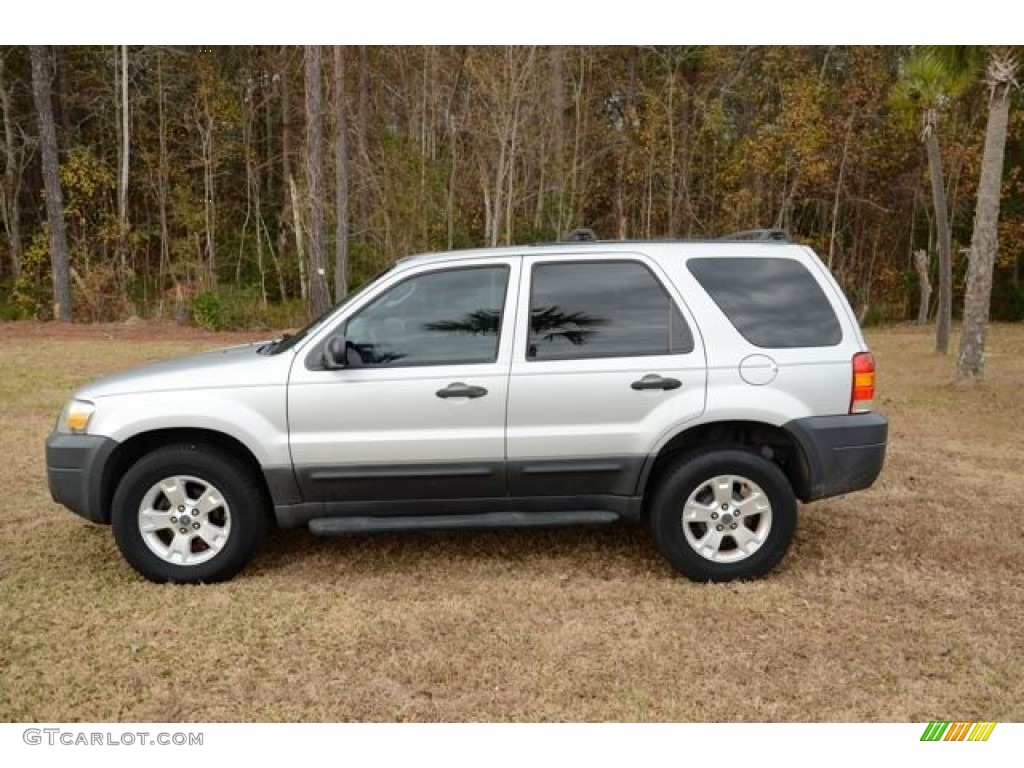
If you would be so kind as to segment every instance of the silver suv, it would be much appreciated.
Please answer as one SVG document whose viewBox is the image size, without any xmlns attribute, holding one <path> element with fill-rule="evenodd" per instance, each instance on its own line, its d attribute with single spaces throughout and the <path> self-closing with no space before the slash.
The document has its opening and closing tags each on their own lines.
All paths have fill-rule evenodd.
<svg viewBox="0 0 1024 768">
<path fill-rule="evenodd" d="M 780 562 L 797 524 L 796 504 L 869 487 L 882 469 L 888 421 L 872 410 L 875 364 L 842 291 L 811 249 L 782 240 L 775 231 L 756 232 L 752 239 L 669 242 L 575 242 L 411 256 L 295 335 L 142 367 L 84 385 L 69 400 L 45 446 L 52 498 L 93 522 L 111 524 L 118 547 L 132 566 L 153 581 L 210 582 L 231 578 L 243 567 L 269 529 L 302 526 L 322 535 L 425 529 L 473 529 L 643 522 L 669 564 L 692 580 L 717 581 L 758 577 Z"/>
</svg>

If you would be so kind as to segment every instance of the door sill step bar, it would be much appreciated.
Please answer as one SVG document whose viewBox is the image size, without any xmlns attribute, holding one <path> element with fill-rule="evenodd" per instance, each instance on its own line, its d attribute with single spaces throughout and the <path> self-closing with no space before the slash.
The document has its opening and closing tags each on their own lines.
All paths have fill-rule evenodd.
<svg viewBox="0 0 1024 768">
<path fill-rule="evenodd" d="M 333 535 L 401 531 L 451 530 L 461 529 L 470 530 L 608 524 L 621 521 L 620 515 L 614 512 L 602 510 L 584 511 L 520 512 L 501 512 L 474 514 L 434 515 L 395 517 L 376 516 L 320 518 L 309 520 L 308 529 L 315 535 Z"/>
</svg>

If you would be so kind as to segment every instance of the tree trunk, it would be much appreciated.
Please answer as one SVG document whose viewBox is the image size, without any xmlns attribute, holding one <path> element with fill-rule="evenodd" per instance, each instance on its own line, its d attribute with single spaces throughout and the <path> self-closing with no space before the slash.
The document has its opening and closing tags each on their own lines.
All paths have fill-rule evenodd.
<svg viewBox="0 0 1024 768">
<path fill-rule="evenodd" d="M 675 112 L 675 93 L 676 89 L 675 80 L 675 67 L 670 65 L 669 74 L 665 85 L 667 93 L 666 118 L 667 122 L 666 131 L 668 142 L 665 165 L 667 174 L 666 195 L 666 236 L 671 239 L 676 237 L 677 221 L 676 202 L 675 198 L 676 190 L 676 178 L 675 165 L 677 152 L 676 145 Z"/>
<path fill-rule="evenodd" d="M 555 198 L 555 227 L 557 236 L 561 237 L 563 223 L 566 219 L 565 212 L 566 207 L 565 194 L 565 115 L 566 106 L 565 95 L 566 89 L 564 71 L 564 46 L 554 46 L 552 52 L 550 91 L 553 118 L 552 137 L 553 141 L 551 174 L 553 179 L 552 192 Z"/>
<path fill-rule="evenodd" d="M 306 259 L 303 235 L 303 224 L 299 202 L 300 198 L 294 176 L 288 176 L 288 187 L 290 192 L 291 206 L 295 235 L 301 300 L 306 303 L 308 297 L 308 284 L 306 270 Z"/>
<path fill-rule="evenodd" d="M 997 236 L 1002 174 L 1007 134 L 1008 116 L 1011 97 L 1011 82 L 1004 81 L 993 84 L 990 98 L 982 165 L 968 267 L 963 326 L 960 339 L 956 373 L 961 378 L 981 378 L 984 374 L 984 354 L 989 317 L 993 272 L 998 242 Z"/>
<path fill-rule="evenodd" d="M 216 285 L 217 280 L 216 257 L 216 222 L 214 192 L 215 183 L 214 172 L 214 121 L 208 100 L 204 98 L 204 105 L 203 115 L 197 119 L 197 128 L 199 133 L 202 156 L 204 188 L 204 217 L 205 243 L 203 252 L 205 256 L 209 285 Z"/>
<path fill-rule="evenodd" d="M 833 203 L 827 263 L 829 270 L 833 269 L 841 196 L 850 140 L 851 139 L 854 117 L 852 113 L 846 124 L 846 131 L 839 168 Z M 780 213 L 780 221 L 778 226 L 785 227 L 784 213 L 787 209 L 787 205 L 783 205 L 782 213 Z"/>
<path fill-rule="evenodd" d="M 0 210 L 9 244 L 12 277 L 16 278 L 20 275 L 22 250 L 20 227 L 20 208 L 19 204 L 20 182 L 20 170 L 15 148 L 14 133 L 10 96 L 3 78 L 3 57 L 0 55 L 0 107 L 4 132 L 4 152 L 5 162 L 3 182 L 0 191 Z"/>
<path fill-rule="evenodd" d="M 584 141 L 588 131 L 586 103 L 587 99 L 587 74 L 589 66 L 587 59 L 588 49 L 581 45 L 578 49 L 579 57 L 579 75 L 574 87 L 573 99 L 574 119 L 574 128 L 572 156 L 569 167 L 569 201 L 564 220 L 560 222 L 559 233 L 560 237 L 575 227 L 584 225 L 583 214 L 583 195 L 580 189 L 586 185 L 586 178 L 581 179 L 581 162 L 584 152 Z"/>
<path fill-rule="evenodd" d="M 249 224 L 253 216 L 257 170 L 254 161 L 255 150 L 253 137 L 255 117 L 255 81 L 249 80 L 245 87 L 239 108 L 242 138 L 242 154 L 244 159 L 245 181 L 245 212 L 239 237 L 238 256 L 236 262 L 235 283 L 241 289 L 241 274 L 246 252 L 246 240 Z M 255 226 L 257 245 L 259 249 L 260 234 L 258 220 Z M 261 264 L 261 288 L 263 284 L 262 268 Z"/>
<path fill-rule="evenodd" d="M 360 161 L 363 165 L 361 181 L 357 186 L 357 203 L 358 211 L 357 232 L 366 233 L 369 229 L 370 203 L 368 193 L 368 178 L 372 171 L 369 158 L 369 102 L 371 85 L 368 48 L 364 45 L 359 47 L 359 87 L 356 136 L 358 141 L 358 150 Z"/>
<path fill-rule="evenodd" d="M 261 187 L 261 196 L 264 195 L 273 202 L 275 192 L 274 179 L 273 147 L 274 143 L 274 97 L 277 92 L 273 77 L 269 90 L 265 95 L 264 103 L 265 141 L 265 187 Z M 287 292 L 284 274 L 266 223 L 266 219 L 261 217 L 258 223 L 266 239 L 267 247 L 273 262 L 278 284 L 278 294 L 281 301 L 287 301 Z M 281 221 L 285 218 L 286 210 L 282 208 L 278 216 L 278 243 L 280 244 L 284 227 Z M 287 182 L 283 176 L 281 186 L 286 190 Z M 287 200 L 287 190 L 283 200 Z"/>
<path fill-rule="evenodd" d="M 294 223 L 294 231 L 299 269 L 300 298 L 305 302 L 307 297 L 307 285 L 305 279 L 304 253 L 302 247 L 302 236 L 298 224 L 301 219 L 300 213 L 296 207 L 298 203 L 291 163 L 292 144 L 291 137 L 291 101 L 289 83 L 289 70 L 286 59 L 282 65 L 280 74 L 282 170 L 282 212 L 279 218 L 278 239 L 278 253 L 281 260 L 286 260 L 287 230 L 289 216 Z M 287 297 L 282 295 L 282 301 Z"/>
<path fill-rule="evenodd" d="M 33 92 L 38 119 L 48 225 L 51 261 L 53 276 L 54 318 L 69 323 L 72 319 L 69 259 L 65 232 L 62 191 L 60 186 L 57 138 L 50 92 L 49 51 L 48 46 L 30 46 Z"/>
<path fill-rule="evenodd" d="M 448 123 L 450 138 L 450 165 L 446 201 L 446 217 L 447 249 L 454 248 L 455 201 L 458 155 L 458 132 L 455 126 L 455 118 L 449 114 Z"/>
<path fill-rule="evenodd" d="M 952 270 L 951 239 L 941 157 L 937 131 L 937 113 L 931 109 L 926 117 L 925 136 L 931 182 L 933 205 L 935 215 L 939 257 L 939 296 L 937 312 L 936 339 L 936 351 L 944 354 L 948 354 L 952 305 Z"/>
<path fill-rule="evenodd" d="M 169 182 L 169 168 L 167 142 L 166 99 L 163 83 L 162 53 L 157 54 L 157 94 L 158 116 L 158 157 L 157 190 L 161 238 L 160 243 L 160 261 L 158 273 L 158 286 L 160 291 L 164 291 L 164 281 L 170 266 L 170 240 L 168 214 Z"/>
<path fill-rule="evenodd" d="M 932 290 L 929 278 L 929 263 L 927 252 L 923 249 L 919 249 L 914 252 L 914 262 L 919 280 L 920 297 L 919 310 L 917 320 L 917 325 L 923 325 L 927 324 L 929 312 L 930 300 Z"/>
<path fill-rule="evenodd" d="M 121 45 L 120 50 L 120 77 L 119 100 L 121 142 L 119 156 L 118 199 L 118 253 L 121 270 L 122 289 L 126 299 L 127 294 L 125 282 L 127 278 L 128 222 L 128 192 L 130 161 L 130 118 L 128 84 L 128 69 L 127 46 Z M 115 64 L 115 76 L 118 70 Z"/>
<path fill-rule="evenodd" d="M 308 237 L 310 293 L 310 304 L 313 315 L 318 316 L 326 312 L 330 305 L 325 269 L 324 246 L 323 165 L 322 153 L 321 46 L 305 46 L 305 85 L 306 131 L 305 153 L 306 157 L 306 192 L 308 204 Z"/>
<path fill-rule="evenodd" d="M 336 115 L 335 128 L 335 192 L 336 214 L 336 247 L 334 285 L 336 302 L 342 300 L 347 293 L 348 230 L 348 194 L 347 97 L 345 82 L 344 50 L 342 46 L 334 46 L 333 66 L 334 70 L 334 106 Z"/>
</svg>

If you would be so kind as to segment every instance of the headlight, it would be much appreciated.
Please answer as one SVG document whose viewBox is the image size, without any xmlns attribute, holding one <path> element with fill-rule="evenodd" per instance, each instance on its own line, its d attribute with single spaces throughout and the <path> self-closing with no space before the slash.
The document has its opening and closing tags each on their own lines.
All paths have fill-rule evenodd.
<svg viewBox="0 0 1024 768">
<path fill-rule="evenodd" d="M 59 417 L 57 427 L 58 432 L 78 434 L 85 434 L 92 416 L 96 409 L 93 403 L 82 400 L 71 400 L 66 404 Z"/>
</svg>

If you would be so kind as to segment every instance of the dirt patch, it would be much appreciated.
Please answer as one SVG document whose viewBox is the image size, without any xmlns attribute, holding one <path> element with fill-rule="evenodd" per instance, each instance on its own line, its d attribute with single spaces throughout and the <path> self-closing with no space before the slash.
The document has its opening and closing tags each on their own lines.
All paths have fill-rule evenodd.
<svg viewBox="0 0 1024 768">
<path fill-rule="evenodd" d="M 215 342 L 224 345 L 280 336 L 280 331 L 213 332 L 196 326 L 180 325 L 164 321 L 152 321 L 134 317 L 125 322 L 82 324 L 49 322 L 45 323 L 25 321 L 11 322 L 0 322 L 0 343 L 9 342 L 15 343 L 19 340 L 44 339 L 50 341 L 114 340 L 121 339 L 135 341 L 172 339 L 179 341 Z"/>
<path fill-rule="evenodd" d="M 151 359 L 266 337 L 259 334 L 215 334 L 172 326 L 72 326 L 0 323 L 0 418 L 0 483 L 5 489 L 0 548 L 0 719 L 61 721 L 438 720 L 1024 720 L 1024 638 L 1016 620 L 1024 608 L 1024 388 L 1024 325 L 992 328 L 987 381 L 963 391 L 954 385 L 951 360 L 934 354 L 929 330 L 906 326 L 867 334 L 879 361 L 880 408 L 892 418 L 892 442 L 886 470 L 871 491 L 803 506 L 796 543 L 778 571 L 751 585 L 695 585 L 673 575 L 640 529 L 387 536 L 320 540 L 298 530 L 277 536 L 237 580 L 210 587 L 157 587 L 143 581 L 121 560 L 107 528 L 88 524 L 50 501 L 44 480 L 43 441 L 67 393 L 81 381 Z"/>
</svg>

